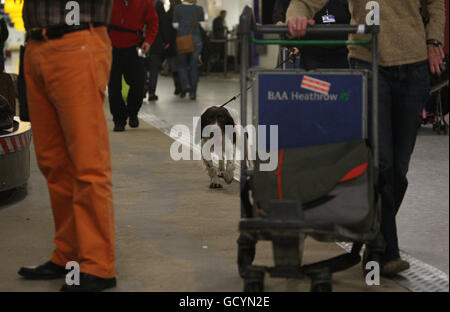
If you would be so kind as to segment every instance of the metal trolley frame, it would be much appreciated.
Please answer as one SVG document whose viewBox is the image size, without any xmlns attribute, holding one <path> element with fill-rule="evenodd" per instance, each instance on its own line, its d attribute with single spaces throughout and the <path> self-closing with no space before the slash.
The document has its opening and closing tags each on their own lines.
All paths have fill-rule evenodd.
<svg viewBox="0 0 450 312">
<path fill-rule="evenodd" d="M 239 273 L 244 281 L 244 291 L 257 292 L 264 291 L 264 278 L 266 273 L 273 277 L 298 278 L 310 277 L 312 281 L 311 286 L 311 291 L 331 291 L 331 277 L 332 273 L 344 270 L 359 263 L 361 259 L 360 252 L 364 243 L 373 246 L 371 255 L 365 254 L 365 263 L 369 260 L 379 261 L 382 249 L 378 228 L 362 239 L 353 239 L 350 232 L 346 235 L 334 236 L 331 229 L 325 226 L 310 224 L 299 218 L 297 204 L 289 201 L 279 203 L 273 215 L 263 220 L 255 215 L 249 194 L 251 189 L 253 172 L 247 165 L 247 152 L 244 148 L 244 156 L 241 162 L 240 184 L 241 204 L 241 221 L 239 225 L 240 235 L 238 242 L 238 263 Z M 332 35 L 353 34 L 371 34 L 371 40 L 348 41 L 262 40 L 255 39 L 253 34 L 288 34 L 288 26 L 264 25 L 256 24 L 252 9 L 246 6 L 240 18 L 239 30 L 241 61 L 241 99 L 240 106 L 242 127 L 246 128 L 248 120 L 248 96 L 249 82 L 253 69 L 250 65 L 250 44 L 295 46 L 304 45 L 372 45 L 373 56 L 372 69 L 370 73 L 372 86 L 372 104 L 367 122 L 369 126 L 367 140 L 372 152 L 375 174 L 374 183 L 376 187 L 379 160 L 378 153 L 378 42 L 379 26 L 353 25 L 317 25 L 308 28 L 308 34 Z M 322 241 L 344 240 L 353 242 L 353 247 L 351 252 L 317 263 L 306 265 L 301 264 L 304 240 L 312 231 Z M 256 250 L 256 244 L 258 240 L 272 240 L 275 267 L 267 267 L 252 265 Z M 378 199 L 376 206 L 378 225 L 381 211 Z M 245 147 L 248 139 L 244 137 Z M 267 224 L 271 225 L 266 229 Z"/>
</svg>

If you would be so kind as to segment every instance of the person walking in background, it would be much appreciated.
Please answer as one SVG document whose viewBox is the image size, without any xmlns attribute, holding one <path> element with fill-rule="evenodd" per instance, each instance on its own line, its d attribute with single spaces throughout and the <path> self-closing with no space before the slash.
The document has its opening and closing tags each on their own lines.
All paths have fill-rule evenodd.
<svg viewBox="0 0 450 312">
<path fill-rule="evenodd" d="M 218 54 L 221 60 L 223 60 L 225 56 L 225 49 L 228 45 L 226 41 L 228 33 L 228 29 L 226 25 L 226 21 L 227 11 L 222 9 L 219 14 L 213 21 L 213 25 L 212 40 L 219 40 L 222 42 L 214 42 L 212 46 L 214 53 Z"/>
<path fill-rule="evenodd" d="M 24 1 L 23 16 L 28 39 L 25 56 L 25 72 L 29 112 L 32 122 L 34 144 L 38 165 L 47 182 L 55 227 L 54 242 L 56 246 L 48 262 L 36 267 L 22 267 L 18 273 L 26 279 L 35 280 L 63 279 L 68 272 L 65 268 L 68 262 L 75 261 L 80 265 L 80 285 L 62 285 L 61 291 L 99 291 L 116 286 L 115 269 L 114 225 L 112 193 L 110 147 L 106 121 L 103 106 L 111 65 L 111 44 L 108 37 L 106 25 L 109 21 L 113 2 L 109 0 L 78 0 L 81 12 L 79 25 L 71 26 L 66 24 L 65 2 L 57 0 L 48 0 L 45 7 L 37 1 Z"/>
<path fill-rule="evenodd" d="M 226 25 L 226 21 L 225 20 L 227 15 L 227 11 L 225 10 L 221 10 L 219 15 L 214 19 L 213 24 L 213 38 L 216 39 L 226 39 L 227 33 L 228 33 L 228 29 Z"/>
<path fill-rule="evenodd" d="M 158 83 L 159 68 L 161 64 L 163 52 L 168 48 L 168 41 L 169 43 L 168 34 L 168 27 L 166 13 L 162 1 L 159 0 L 155 1 L 155 6 L 158 17 L 159 22 L 158 33 L 152 46 L 150 50 L 150 54 L 146 59 L 146 92 L 148 95 L 148 101 L 154 101 L 158 100 L 158 96 L 156 95 L 157 81 Z"/>
<path fill-rule="evenodd" d="M 4 44 L 8 38 L 9 37 L 9 33 L 7 25 L 3 17 L 1 15 L 0 18 L 0 72 L 3 72 L 4 70 Z"/>
<path fill-rule="evenodd" d="M 181 54 L 178 53 L 178 69 L 182 90 L 180 95 L 183 99 L 188 92 L 191 100 L 196 100 L 198 81 L 198 62 L 202 47 L 202 42 L 200 28 L 201 27 L 205 28 L 204 16 L 204 12 L 202 7 L 196 5 L 196 0 L 186 0 L 183 3 L 176 6 L 174 11 L 173 20 L 173 27 L 178 30 L 178 35 L 181 36 L 192 34 L 195 50 L 193 53 Z"/>
<path fill-rule="evenodd" d="M 404 1 L 378 0 L 381 10 L 379 41 L 379 59 L 380 63 L 379 74 L 379 140 L 380 150 L 379 187 L 382 207 L 381 216 L 381 232 L 387 245 L 380 264 L 382 276 L 391 277 L 409 268 L 409 263 L 401 258 L 397 233 L 396 216 L 404 198 L 408 185 L 407 174 L 417 135 L 419 115 L 430 88 L 429 71 L 439 75 L 443 67 L 444 53 L 442 47 L 444 41 L 445 11 L 444 0 L 429 0 L 425 2 L 417 0 Z M 293 37 L 305 37 L 308 25 L 314 25 L 313 16 L 326 4 L 327 0 L 293 0 L 287 12 L 288 25 L 290 33 Z M 371 69 L 372 55 L 371 46 L 355 46 L 349 46 L 349 55 L 351 67 L 355 69 Z M 351 8 L 352 24 L 366 24 L 366 1 L 349 0 L 349 7 Z M 421 3 L 426 6 L 430 16 L 430 22 L 425 27 L 420 13 Z M 371 38 L 367 35 L 350 35 L 350 40 L 360 40 Z M 366 261 L 371 261 L 371 245 L 366 247 Z M 369 92 L 371 87 L 369 82 Z"/>
<path fill-rule="evenodd" d="M 166 56 L 169 63 L 170 69 L 172 73 L 173 80 L 175 89 L 174 94 L 176 95 L 180 95 L 182 90 L 178 71 L 177 50 L 176 44 L 177 30 L 173 26 L 173 18 L 175 7 L 180 4 L 181 4 L 181 0 L 170 0 L 170 8 L 167 13 L 168 35 L 168 43 L 169 45 L 166 51 Z"/>
<path fill-rule="evenodd" d="M 138 49 L 145 55 L 149 52 L 158 32 L 158 16 L 156 12 L 155 6 L 152 0 L 114 0 L 112 15 L 109 27 L 109 33 L 113 48 L 113 60 L 109 85 L 109 95 L 110 109 L 113 116 L 114 125 L 114 131 L 119 132 L 125 131 L 125 128 L 128 118 L 130 127 L 135 128 L 139 127 L 138 113 L 141 107 L 144 98 L 145 84 L 145 65 L 144 58 L 139 54 Z M 122 76 L 130 87 L 126 105 L 122 95 Z M 144 39 L 143 33 L 144 25 L 146 28 L 146 34 Z"/>
</svg>

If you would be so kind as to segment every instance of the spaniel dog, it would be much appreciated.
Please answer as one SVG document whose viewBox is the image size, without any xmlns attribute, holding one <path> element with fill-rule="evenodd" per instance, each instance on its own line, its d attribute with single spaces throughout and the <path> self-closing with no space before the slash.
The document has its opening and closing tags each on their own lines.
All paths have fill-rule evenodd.
<svg viewBox="0 0 450 312">
<path fill-rule="evenodd" d="M 201 116 L 200 121 L 197 125 L 196 138 L 196 144 L 201 143 L 202 155 L 202 159 L 211 181 L 210 186 L 211 189 L 216 189 L 223 188 L 220 179 L 223 179 L 227 184 L 231 184 L 234 178 L 236 147 L 236 133 L 234 132 L 231 134 L 226 133 L 226 126 L 230 126 L 234 128 L 236 125 L 235 118 L 238 122 L 238 113 L 234 110 L 218 106 L 214 106 L 206 109 Z M 212 157 L 214 151 L 214 146 L 221 146 L 218 164 L 218 168 L 215 167 L 213 163 Z M 211 131 L 210 137 L 202 137 L 203 131 L 207 126 L 214 126 L 210 128 L 211 130 L 215 126 L 218 131 L 220 128 L 220 135 L 217 136 L 218 132 L 216 131 Z M 234 148 L 233 149 L 232 153 L 227 153 L 226 146 Z M 204 148 L 206 144 L 211 144 L 211 148 Z M 234 119 L 232 115 L 236 116 Z"/>
</svg>

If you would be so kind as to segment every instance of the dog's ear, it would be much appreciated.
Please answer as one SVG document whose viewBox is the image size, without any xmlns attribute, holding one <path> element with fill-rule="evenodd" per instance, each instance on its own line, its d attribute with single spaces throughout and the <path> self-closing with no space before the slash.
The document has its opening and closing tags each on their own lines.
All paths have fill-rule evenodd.
<svg viewBox="0 0 450 312">
<path fill-rule="evenodd" d="M 194 144 L 200 144 L 200 142 L 202 139 L 202 133 L 203 129 L 204 119 L 203 114 L 198 120 L 196 125 L 194 127 Z"/>
<path fill-rule="evenodd" d="M 235 126 L 235 122 L 234 120 L 229 113 L 226 114 L 225 123 L 226 125 L 230 125 L 234 127 Z"/>
<path fill-rule="evenodd" d="M 198 121 L 194 128 L 194 144 L 198 145 L 199 144 L 200 144 L 202 137 L 202 133 L 204 128 L 207 124 L 207 119 L 205 115 L 206 114 L 202 114 L 200 119 Z"/>
</svg>

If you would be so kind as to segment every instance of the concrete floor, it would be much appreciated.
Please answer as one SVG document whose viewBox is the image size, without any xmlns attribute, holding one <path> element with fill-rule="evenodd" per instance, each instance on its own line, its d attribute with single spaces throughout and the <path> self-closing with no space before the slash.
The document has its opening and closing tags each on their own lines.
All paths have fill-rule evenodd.
<svg viewBox="0 0 450 312">
<path fill-rule="evenodd" d="M 118 286 L 115 291 L 242 291 L 242 282 L 237 273 L 236 258 L 236 244 L 239 215 L 238 183 L 234 183 L 219 191 L 208 189 L 208 179 L 200 162 L 176 162 L 170 159 L 168 151 L 172 140 L 154 128 L 144 124 L 141 128 L 123 133 L 111 133 L 116 231 L 116 245 Z M 53 247 L 52 239 L 53 227 L 45 181 L 39 172 L 34 157 L 32 157 L 32 174 L 27 188 L 28 194 L 16 192 L 11 199 L 0 206 L 0 291 L 57 291 L 63 281 L 53 281 L 35 282 L 22 280 L 16 273 L 20 266 L 39 264 L 47 260 Z M 391 280 L 383 279 L 381 286 L 367 286 L 364 282 L 360 265 L 334 276 L 334 291 L 407 291 Z M 343 250 L 333 243 L 321 244 L 308 240 L 304 258 L 306 263 L 340 254 Z M 309 291 L 309 281 L 277 279 L 267 279 L 266 291 Z M 256 264 L 271 264 L 271 247 L 265 243 L 258 245 Z"/>
<path fill-rule="evenodd" d="M 415 151 L 412 160 L 409 175 L 409 189 L 398 215 L 398 223 L 400 248 L 417 258 L 449 274 L 449 136 L 437 136 L 430 127 L 423 127 L 420 131 Z"/>
</svg>

